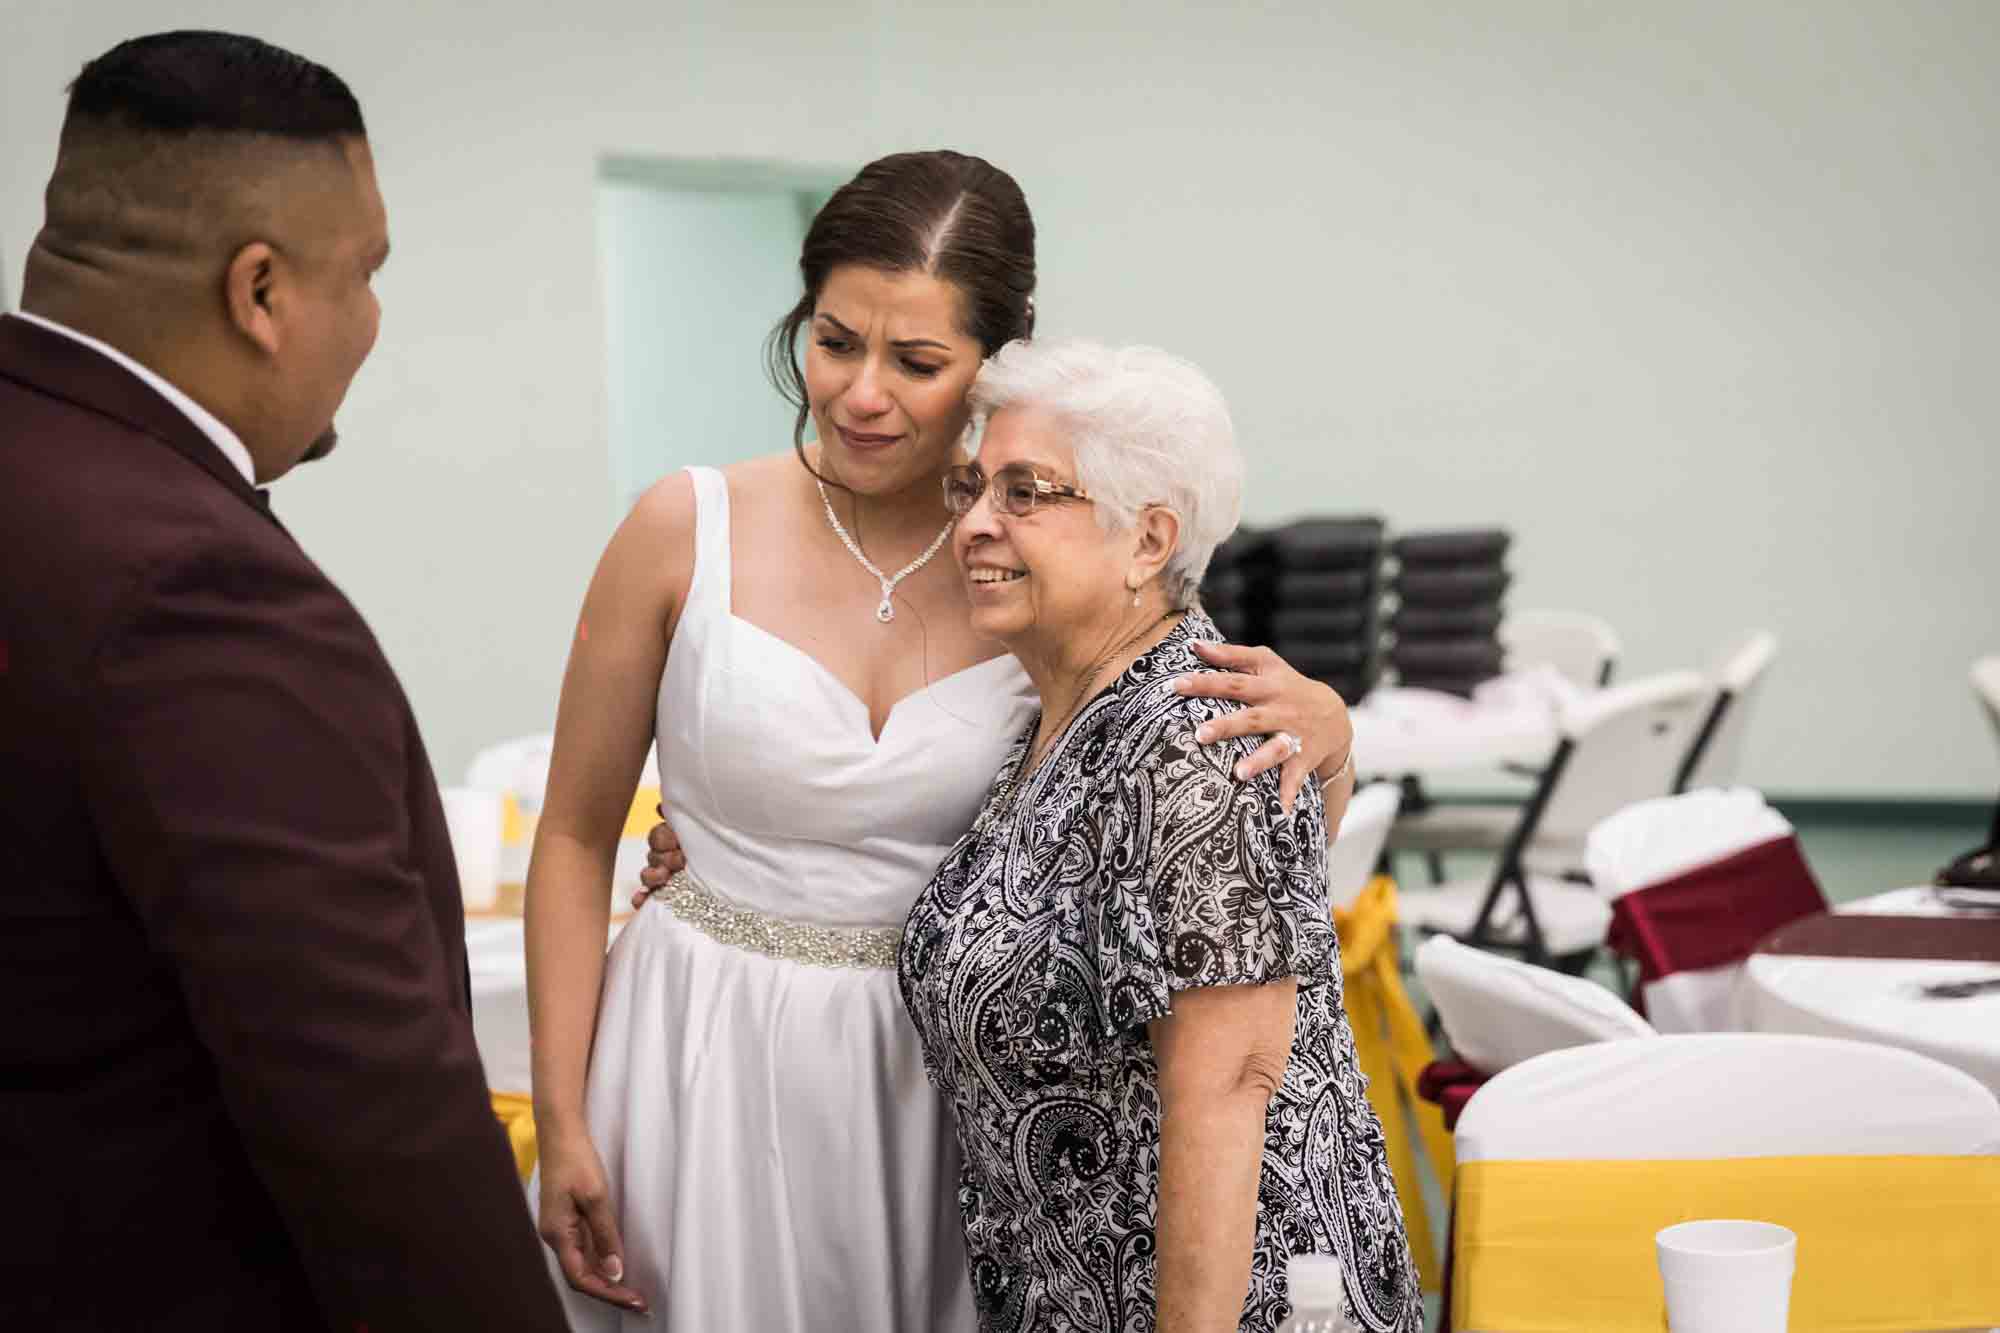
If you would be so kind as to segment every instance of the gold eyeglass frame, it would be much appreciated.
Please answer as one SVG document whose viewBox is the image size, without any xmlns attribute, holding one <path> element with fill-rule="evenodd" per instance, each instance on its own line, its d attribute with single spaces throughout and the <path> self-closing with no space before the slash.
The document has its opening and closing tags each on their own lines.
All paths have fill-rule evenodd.
<svg viewBox="0 0 2000 1333">
<path fill-rule="evenodd" d="M 1047 480 L 1035 472 L 1030 464 L 1014 463 L 1003 466 L 990 477 L 975 463 L 955 465 L 944 473 L 942 483 L 947 511 L 957 517 L 961 517 L 970 510 L 1002 474 L 1025 472 L 1032 482 L 1037 501 L 1018 513 L 995 498 L 995 510 L 1011 517 L 1027 517 L 1033 513 L 1037 503 L 1046 498 L 1054 497 L 1090 501 L 1090 495 L 1080 488 Z M 953 482 L 969 476 L 978 478 L 979 486 L 963 510 L 953 506 Z"/>
</svg>

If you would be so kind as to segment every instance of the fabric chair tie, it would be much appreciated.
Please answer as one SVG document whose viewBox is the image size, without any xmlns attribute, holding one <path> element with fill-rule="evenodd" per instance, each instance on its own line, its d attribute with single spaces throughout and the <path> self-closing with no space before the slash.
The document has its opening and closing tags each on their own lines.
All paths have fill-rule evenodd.
<svg viewBox="0 0 2000 1333">
<path fill-rule="evenodd" d="M 1340 950 L 1345 1006 L 1362 1072 L 1368 1081 L 1368 1097 L 1382 1125 L 1385 1145 L 1413 1254 L 1424 1290 L 1439 1290 L 1442 1277 L 1421 1181 L 1422 1159 L 1426 1159 L 1445 1196 L 1450 1197 L 1455 1159 L 1450 1135 L 1439 1109 L 1418 1095 L 1418 1078 L 1434 1059 L 1429 1039 L 1401 978 L 1395 932 L 1397 916 L 1395 883 L 1386 875 L 1372 879 L 1351 905 L 1333 910 Z"/>
<path fill-rule="evenodd" d="M 1826 900 L 1802 854 L 1796 836 L 1786 836 L 1751 846 L 1653 885 L 1631 891 L 1614 900 L 1607 943 L 1614 951 L 1638 963 L 1640 987 L 1679 972 L 1708 969 L 1744 961 L 1767 934 L 1797 919 L 1827 910 Z"/>
<path fill-rule="evenodd" d="M 531 1175 L 539 1158 L 531 1098 L 527 1093 L 490 1092 L 494 1114 L 504 1130 L 513 1154 L 518 1174 L 525 1183 Z"/>
</svg>

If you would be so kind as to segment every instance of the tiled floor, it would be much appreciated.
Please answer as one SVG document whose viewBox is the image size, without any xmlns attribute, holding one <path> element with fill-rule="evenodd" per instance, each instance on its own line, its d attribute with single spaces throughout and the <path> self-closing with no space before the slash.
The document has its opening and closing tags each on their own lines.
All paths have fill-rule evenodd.
<svg viewBox="0 0 2000 1333">
<path fill-rule="evenodd" d="M 1875 807 L 1844 815 L 1819 808 L 1786 811 L 1798 830 L 1805 855 L 1829 900 L 1838 903 L 1903 886 L 1928 882 L 1939 868 L 1958 855 L 1984 843 L 1992 822 L 1991 811 L 1971 808 L 1949 814 L 1926 811 L 1918 816 L 1901 818 Z M 1491 870 L 1491 859 L 1476 855 L 1446 857 L 1446 872 L 1452 876 L 1481 874 Z M 1427 1190 L 1431 1214 L 1441 1227 L 1447 1213 L 1435 1190 Z M 1615 985 L 1615 970 L 1607 963 L 1592 968 L 1592 977 Z M 1406 977 L 1413 999 L 1428 1018 L 1428 1005 L 1413 977 Z M 1418 858 L 1408 858 L 1400 873 L 1428 879 Z M 1427 1301 L 1427 1327 L 1437 1328 L 1438 1299 L 1434 1296 Z"/>
</svg>

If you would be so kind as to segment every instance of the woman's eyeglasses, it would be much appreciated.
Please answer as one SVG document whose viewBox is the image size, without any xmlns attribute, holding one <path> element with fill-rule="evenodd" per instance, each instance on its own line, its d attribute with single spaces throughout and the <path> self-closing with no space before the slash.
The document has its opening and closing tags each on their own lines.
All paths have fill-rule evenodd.
<svg viewBox="0 0 2000 1333">
<path fill-rule="evenodd" d="M 953 466 L 944 473 L 943 484 L 946 507 L 954 516 L 962 516 L 970 511 L 990 485 L 993 493 L 995 507 L 1002 513 L 1015 517 L 1027 517 L 1044 498 L 1090 499 L 1087 493 L 1078 488 L 1048 481 L 1040 477 L 1027 464 L 1009 464 L 998 469 L 990 480 L 977 464 Z"/>
</svg>

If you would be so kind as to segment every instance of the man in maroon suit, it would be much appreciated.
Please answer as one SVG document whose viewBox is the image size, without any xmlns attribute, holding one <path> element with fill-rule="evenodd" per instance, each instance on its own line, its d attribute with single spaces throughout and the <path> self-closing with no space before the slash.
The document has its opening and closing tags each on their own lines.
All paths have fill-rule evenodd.
<svg viewBox="0 0 2000 1333">
<path fill-rule="evenodd" d="M 386 224 L 358 105 L 326 69 L 246 37 L 178 32 L 125 43 L 87 66 L 72 87 L 42 229 L 27 260 L 21 315 L 0 318 L 0 1187 L 0 1328 L 11 1330 L 548 1330 L 564 1324 L 486 1089 L 470 1023 L 459 890 L 437 791 L 410 707 L 362 618 L 271 515 L 260 486 L 333 447 L 332 415 L 376 337 L 379 310 L 369 280 L 388 255 Z"/>
</svg>

